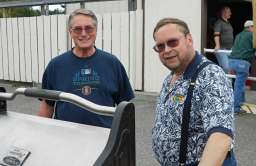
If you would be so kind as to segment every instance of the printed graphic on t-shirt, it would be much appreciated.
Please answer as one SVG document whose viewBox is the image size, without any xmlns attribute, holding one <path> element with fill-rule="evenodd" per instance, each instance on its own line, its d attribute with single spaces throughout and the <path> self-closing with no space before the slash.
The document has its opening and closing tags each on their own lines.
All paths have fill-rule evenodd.
<svg viewBox="0 0 256 166">
<path fill-rule="evenodd" d="M 90 95 L 94 89 L 98 89 L 97 88 L 100 83 L 100 77 L 96 71 L 95 71 L 91 68 L 83 68 L 74 75 L 72 82 L 73 85 L 78 87 L 80 88 L 75 90 L 80 90 L 82 94 L 86 95 Z"/>
</svg>

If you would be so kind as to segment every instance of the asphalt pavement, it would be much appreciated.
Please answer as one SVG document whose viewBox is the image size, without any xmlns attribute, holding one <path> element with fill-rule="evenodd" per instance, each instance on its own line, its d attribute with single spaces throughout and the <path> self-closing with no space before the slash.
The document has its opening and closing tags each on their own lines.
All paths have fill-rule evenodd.
<svg viewBox="0 0 256 166">
<path fill-rule="evenodd" d="M 135 105 L 136 113 L 136 160 L 137 166 L 157 166 L 159 165 L 154 159 L 151 147 L 151 131 L 153 123 L 154 117 L 154 111 L 157 93 L 150 93 L 136 92 L 136 97 L 133 101 Z M 256 166 L 256 157 L 254 156 L 256 153 L 256 129 L 256 116 L 251 113 L 235 116 L 236 137 L 235 138 L 235 151 L 237 160 L 239 166 Z M 27 97 L 19 95 L 13 100 L 7 102 L 8 111 L 12 111 L 29 114 L 35 115 L 37 113 L 39 106 L 39 100 L 34 98 Z M 7 92 L 11 93 L 15 91 L 16 88 L 21 87 L 31 87 L 31 84 L 24 84 L 9 82 L 0 82 L 0 86 L 6 87 Z M 256 91 L 252 91 L 248 90 L 246 93 L 248 103 L 256 104 Z"/>
</svg>

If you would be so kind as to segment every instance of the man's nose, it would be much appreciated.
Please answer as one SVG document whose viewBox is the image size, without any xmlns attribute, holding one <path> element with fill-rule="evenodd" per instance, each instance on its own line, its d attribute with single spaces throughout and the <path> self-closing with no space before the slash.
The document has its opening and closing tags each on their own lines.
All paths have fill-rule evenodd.
<svg viewBox="0 0 256 166">
<path fill-rule="evenodd" d="M 173 48 L 167 45 L 167 43 L 165 43 L 165 45 L 164 52 L 168 52 L 172 50 Z"/>
<path fill-rule="evenodd" d="M 85 29 L 82 29 L 81 35 L 87 35 L 87 33 Z"/>
</svg>

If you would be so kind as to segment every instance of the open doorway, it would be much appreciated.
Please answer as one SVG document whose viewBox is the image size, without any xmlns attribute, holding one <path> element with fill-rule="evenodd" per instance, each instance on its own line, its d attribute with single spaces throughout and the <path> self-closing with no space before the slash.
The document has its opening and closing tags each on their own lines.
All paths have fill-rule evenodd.
<svg viewBox="0 0 256 166">
<path fill-rule="evenodd" d="M 251 19 L 252 19 L 252 3 L 244 0 L 228 0 L 230 1 L 224 0 L 217 0 L 211 1 L 213 0 L 207 0 L 206 8 L 208 8 L 204 11 L 207 11 L 207 23 L 206 27 L 207 27 L 206 33 L 206 37 L 204 45 L 207 48 L 214 48 L 215 44 L 214 45 L 213 32 L 213 26 L 215 22 L 218 18 L 221 7 L 226 5 L 230 7 L 232 14 L 230 19 L 229 20 L 232 25 L 234 32 L 234 36 L 243 30 L 243 25 L 246 20 Z M 207 52 L 206 56 L 211 60 L 216 63 L 217 63 L 216 57 Z"/>
</svg>

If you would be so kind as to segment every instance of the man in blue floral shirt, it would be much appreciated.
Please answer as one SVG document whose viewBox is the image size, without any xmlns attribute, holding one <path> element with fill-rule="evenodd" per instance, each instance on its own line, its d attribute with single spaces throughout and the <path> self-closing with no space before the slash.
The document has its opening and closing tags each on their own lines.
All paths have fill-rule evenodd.
<svg viewBox="0 0 256 166">
<path fill-rule="evenodd" d="M 173 18 L 164 18 L 157 23 L 153 35 L 155 42 L 154 50 L 159 54 L 159 57 L 164 66 L 172 72 L 165 78 L 156 109 L 155 121 L 152 134 L 153 140 L 153 149 L 156 158 L 162 166 L 175 166 L 180 164 L 179 159 L 181 136 L 182 117 L 184 105 L 187 95 L 191 77 L 193 72 L 204 62 L 209 60 L 196 52 L 193 47 L 193 40 L 188 27 L 184 21 Z M 225 75 L 224 71 L 218 66 L 214 64 L 209 64 L 200 71 L 196 80 L 193 93 L 192 100 L 188 133 L 188 141 L 185 165 L 191 166 L 195 165 L 206 166 L 218 166 L 225 165 L 232 166 L 237 164 L 232 149 L 234 143 L 233 139 L 234 135 L 233 94 L 231 83 Z"/>
</svg>

